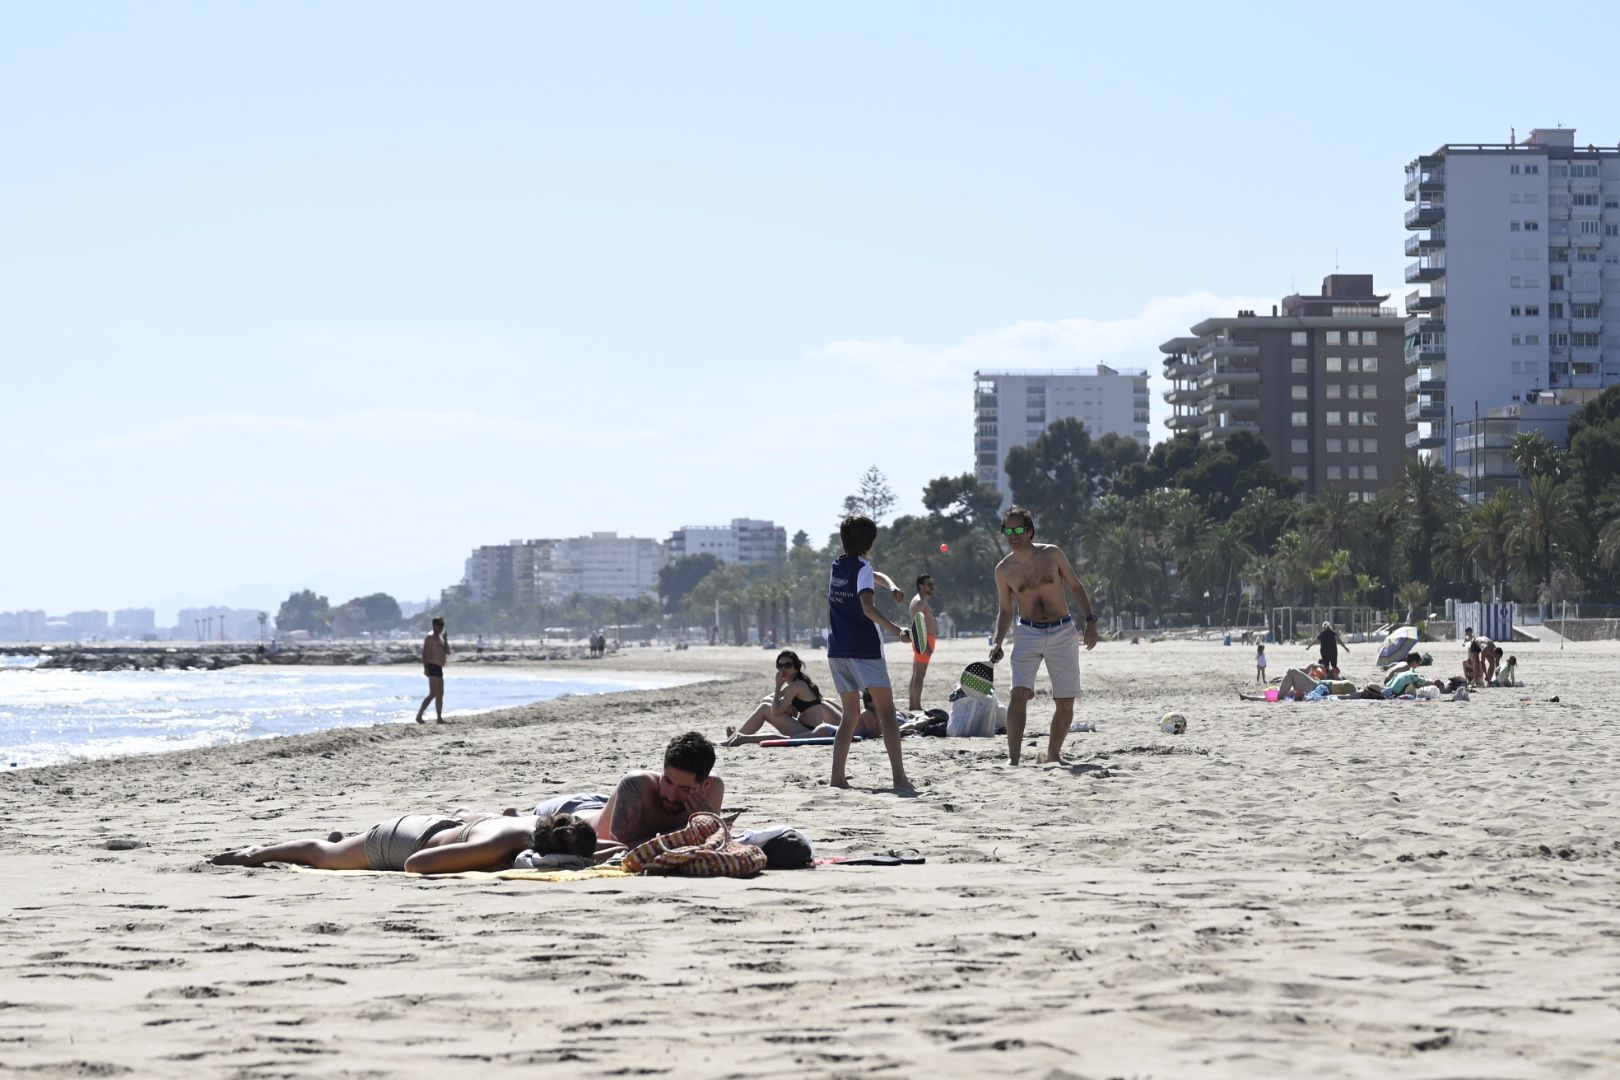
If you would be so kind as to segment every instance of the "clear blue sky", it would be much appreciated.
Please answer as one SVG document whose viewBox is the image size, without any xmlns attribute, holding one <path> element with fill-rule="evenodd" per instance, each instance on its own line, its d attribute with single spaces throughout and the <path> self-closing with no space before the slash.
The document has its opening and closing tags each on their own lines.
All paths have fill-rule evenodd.
<svg viewBox="0 0 1620 1080">
<path fill-rule="evenodd" d="M 553 5 L 111 3 L 10 5 L 0 19 L 0 81 L 7 151 L 0 175 L 0 418 L 10 452 L 0 485 L 11 518 L 0 540 L 0 610 L 191 604 L 270 605 L 305 584 L 342 598 L 379 589 L 417 598 L 454 581 L 473 544 L 602 530 L 664 538 L 674 526 L 760 516 L 823 537 L 863 468 L 878 463 L 912 511 L 927 478 L 971 468 L 971 372 L 978 366 L 1158 365 L 1157 343 L 1201 317 L 1313 287 L 1337 262 L 1401 297 L 1403 165 L 1446 141 L 1499 141 L 1559 121 L 1599 144 L 1620 141 L 1619 92 L 1602 60 L 1575 56 L 1613 16 L 1599 3 L 1564 4 L 1553 19 L 1499 3 L 1358 10 L 1290 5 L 659 4 Z"/>
</svg>

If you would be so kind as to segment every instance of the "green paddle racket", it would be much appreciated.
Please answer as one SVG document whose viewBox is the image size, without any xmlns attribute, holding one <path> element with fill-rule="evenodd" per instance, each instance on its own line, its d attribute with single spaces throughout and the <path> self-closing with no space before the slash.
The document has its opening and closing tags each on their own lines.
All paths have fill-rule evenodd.
<svg viewBox="0 0 1620 1080">
<path fill-rule="evenodd" d="M 959 679 L 960 686 L 970 695 L 982 699 L 991 697 L 993 693 L 994 669 L 986 662 L 975 662 L 968 665 L 963 671 Z"/>
</svg>

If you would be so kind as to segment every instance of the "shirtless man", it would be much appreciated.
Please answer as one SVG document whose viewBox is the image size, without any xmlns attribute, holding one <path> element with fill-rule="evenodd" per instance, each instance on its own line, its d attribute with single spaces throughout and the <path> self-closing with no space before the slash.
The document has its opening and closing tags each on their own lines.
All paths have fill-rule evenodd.
<svg viewBox="0 0 1620 1080">
<path fill-rule="evenodd" d="M 269 862 L 283 862 L 334 870 L 371 869 L 427 874 L 506 869 L 523 850 L 532 849 L 541 854 L 571 854 L 590 859 L 602 846 L 590 824 L 570 815 L 518 816 L 475 814 L 464 818 L 430 815 L 407 815 L 374 825 L 370 830 L 345 838 L 339 833 L 325 839 L 306 839 L 224 852 L 209 860 L 216 865 L 260 866 Z"/>
<path fill-rule="evenodd" d="M 909 688 L 909 709 L 914 712 L 922 709 L 922 691 L 929 663 L 935 649 L 938 630 L 937 620 L 930 602 L 935 592 L 935 584 L 930 575 L 924 574 L 916 579 L 917 594 L 912 598 L 908 609 L 913 621 L 920 611 L 925 617 L 927 629 L 927 638 L 922 652 L 914 651 L 913 664 Z"/>
<path fill-rule="evenodd" d="M 451 650 L 449 645 L 444 619 L 436 617 L 431 622 L 432 631 L 424 640 L 422 654 L 424 671 L 429 683 L 429 694 L 423 699 L 415 719 L 417 723 L 424 723 L 425 710 L 430 702 L 435 704 L 437 723 L 443 723 L 443 700 L 444 692 L 443 667 Z"/>
<path fill-rule="evenodd" d="M 1096 646 L 1098 639 L 1091 601 L 1064 553 L 1055 545 L 1035 543 L 1035 525 L 1029 512 L 1015 505 L 1004 514 L 1002 530 L 1011 550 L 994 571 L 999 597 L 998 618 L 989 660 L 994 665 L 1003 657 L 1002 644 L 1017 612 L 1012 658 L 1013 687 L 1007 713 L 1007 730 L 1010 764 L 1019 765 L 1028 703 L 1033 698 L 1035 678 L 1043 658 L 1046 662 L 1055 708 L 1047 750 L 1038 760 L 1057 762 L 1072 721 L 1075 698 L 1079 691 L 1079 649 L 1080 639 L 1064 593 L 1066 585 L 1083 611 L 1083 641 L 1088 652 Z"/>
<path fill-rule="evenodd" d="M 562 795 L 547 801 L 534 808 L 535 816 L 569 813 L 593 824 L 600 839 L 634 847 L 659 834 L 685 827 L 691 814 L 700 811 L 720 812 L 725 792 L 723 780 L 711 775 L 716 756 L 713 744 L 700 733 L 689 732 L 673 738 L 666 748 L 662 772 L 638 771 L 625 776 L 611 795 L 588 793 Z"/>
</svg>

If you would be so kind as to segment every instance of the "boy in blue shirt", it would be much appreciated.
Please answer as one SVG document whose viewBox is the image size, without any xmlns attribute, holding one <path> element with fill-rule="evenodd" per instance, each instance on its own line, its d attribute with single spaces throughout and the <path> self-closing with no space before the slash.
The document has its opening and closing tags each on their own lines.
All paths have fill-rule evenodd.
<svg viewBox="0 0 1620 1080">
<path fill-rule="evenodd" d="M 902 604 L 906 595 L 885 575 L 875 570 L 867 558 L 877 538 L 877 525 L 865 514 L 851 514 L 842 519 L 840 534 L 844 554 L 833 562 L 829 584 L 829 634 L 826 652 L 834 683 L 842 704 L 842 720 L 834 743 L 831 786 L 849 787 L 844 767 L 860 714 L 862 690 L 870 692 L 891 764 L 894 789 L 911 789 L 911 784 L 905 773 L 891 687 L 878 625 L 884 625 L 906 642 L 910 632 L 881 614 L 874 605 L 875 586 L 880 583 Z"/>
</svg>

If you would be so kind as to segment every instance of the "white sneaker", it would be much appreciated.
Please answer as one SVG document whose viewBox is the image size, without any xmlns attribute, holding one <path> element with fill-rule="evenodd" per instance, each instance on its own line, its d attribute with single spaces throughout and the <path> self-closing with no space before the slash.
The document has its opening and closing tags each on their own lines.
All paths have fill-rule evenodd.
<svg viewBox="0 0 1620 1080">
<path fill-rule="evenodd" d="M 1094 732 L 1099 731 L 1095 723 L 1076 721 L 1071 723 L 1070 733 L 1087 732 Z"/>
</svg>

